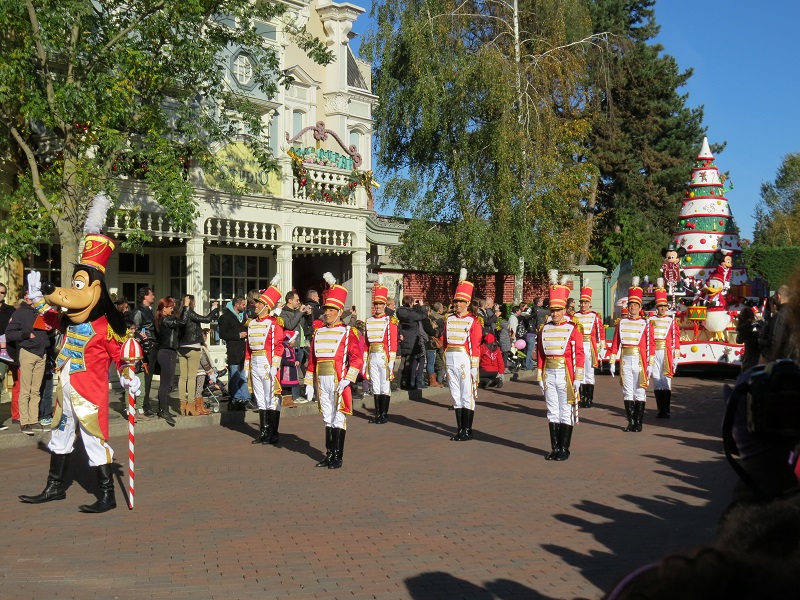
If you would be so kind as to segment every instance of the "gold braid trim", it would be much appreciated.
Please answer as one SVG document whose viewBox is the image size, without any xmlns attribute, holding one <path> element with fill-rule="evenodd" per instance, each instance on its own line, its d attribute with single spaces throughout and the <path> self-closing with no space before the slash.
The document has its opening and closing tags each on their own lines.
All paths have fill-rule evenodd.
<svg viewBox="0 0 800 600">
<path fill-rule="evenodd" d="M 399 325 L 399 320 L 396 316 L 392 316 L 390 319 L 390 322 L 395 325 Z"/>
<path fill-rule="evenodd" d="M 127 339 L 127 335 L 119 336 L 113 329 L 110 324 L 107 327 L 107 331 L 106 340 L 114 340 L 120 343 L 124 343 Z"/>
<path fill-rule="evenodd" d="M 281 316 L 277 316 L 276 319 L 277 324 L 281 326 L 282 327 L 284 327 L 284 321 Z"/>
</svg>

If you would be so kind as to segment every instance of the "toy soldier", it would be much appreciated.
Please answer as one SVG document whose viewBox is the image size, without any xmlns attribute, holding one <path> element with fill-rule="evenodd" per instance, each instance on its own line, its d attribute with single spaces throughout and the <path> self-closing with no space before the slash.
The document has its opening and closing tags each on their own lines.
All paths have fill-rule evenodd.
<svg viewBox="0 0 800 600">
<path fill-rule="evenodd" d="M 258 296 L 254 304 L 254 317 L 248 322 L 244 366 L 245 377 L 250 383 L 259 412 L 260 428 L 259 433 L 251 443 L 276 445 L 280 439 L 278 433 L 281 409 L 281 386 L 277 376 L 280 366 L 283 353 L 283 342 L 284 334 L 282 318 L 270 316 L 270 311 L 274 309 L 282 295 L 277 285 L 281 277 L 277 274 L 270 283 L 269 287 Z"/>
<path fill-rule="evenodd" d="M 577 324 L 565 319 L 565 308 L 570 289 L 564 285 L 553 283 L 550 288 L 550 298 L 549 307 L 552 315 L 539 332 L 537 348 L 538 381 L 545 396 L 552 451 L 544 457 L 548 460 L 562 461 L 569 459 L 572 433 L 577 420 L 576 404 L 578 400 L 580 387 L 584 377 L 584 366 L 585 362 L 583 337 Z M 551 281 L 557 280 L 557 272 L 551 271 Z"/>
<path fill-rule="evenodd" d="M 663 288 L 663 281 L 660 277 L 655 294 L 657 315 L 650 319 L 655 345 L 655 355 L 652 372 L 654 387 L 654 393 L 658 409 L 657 418 L 669 418 L 670 414 L 671 394 L 671 384 L 680 354 L 680 333 L 677 321 L 673 315 L 668 314 L 668 307 L 667 290 Z"/>
<path fill-rule="evenodd" d="M 580 399 L 579 406 L 586 408 L 592 407 L 595 382 L 595 369 L 605 349 L 605 339 L 601 316 L 591 309 L 593 289 L 587 286 L 582 288 L 579 302 L 580 310 L 574 314 L 573 320 L 581 325 L 583 337 L 583 353 L 585 357 L 584 368 L 584 377 L 580 387 Z"/>
<path fill-rule="evenodd" d="M 382 424 L 387 422 L 391 391 L 390 387 L 396 358 L 398 342 L 398 321 L 397 317 L 386 315 L 385 309 L 388 296 L 388 287 L 379 283 L 373 286 L 373 316 L 365 321 L 367 349 L 363 356 L 367 366 L 365 370 L 367 377 L 371 382 L 375 408 L 375 416 L 371 423 Z"/>
<path fill-rule="evenodd" d="M 456 416 L 457 432 L 451 437 L 451 441 L 467 441 L 473 438 L 472 427 L 474 416 L 482 333 L 482 323 L 478 316 L 471 314 L 468 310 L 474 288 L 474 284 L 466 280 L 466 270 L 462 269 L 453 299 L 453 311 L 445 320 L 443 338 L 445 350 L 445 360 L 450 391 Z"/>
<path fill-rule="evenodd" d="M 620 351 L 620 382 L 623 389 L 623 398 L 628 423 L 625 432 L 641 432 L 646 399 L 646 389 L 649 383 L 649 377 L 654 359 L 654 345 L 652 329 L 642 312 L 642 303 L 643 289 L 638 286 L 639 278 L 634 276 L 633 285 L 629 289 L 627 307 L 629 315 L 620 319 L 613 340 L 609 360 L 612 377 L 614 375 L 616 355 Z"/>
<path fill-rule="evenodd" d="M 352 414 L 352 398 L 349 383 L 355 383 L 363 363 L 357 330 L 342 323 L 341 318 L 347 298 L 347 288 L 337 284 L 331 273 L 325 273 L 323 277 L 331 286 L 323 303 L 322 326 L 315 330 L 311 343 L 308 366 L 305 378 L 307 400 L 311 400 L 316 392 L 326 431 L 326 456 L 315 466 L 336 469 L 342 467 L 346 432 L 346 416 Z"/>
</svg>

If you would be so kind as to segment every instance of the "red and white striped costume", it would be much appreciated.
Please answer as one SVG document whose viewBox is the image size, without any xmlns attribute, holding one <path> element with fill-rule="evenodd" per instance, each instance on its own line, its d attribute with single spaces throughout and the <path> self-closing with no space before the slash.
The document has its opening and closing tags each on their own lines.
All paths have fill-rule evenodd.
<svg viewBox="0 0 800 600">
<path fill-rule="evenodd" d="M 282 319 L 266 314 L 265 315 L 249 321 L 248 325 L 245 352 L 245 372 L 249 371 L 249 381 L 259 410 L 280 410 L 280 401 L 281 387 L 277 374 L 280 368 L 283 351 L 283 342 L 284 332 Z"/>
</svg>

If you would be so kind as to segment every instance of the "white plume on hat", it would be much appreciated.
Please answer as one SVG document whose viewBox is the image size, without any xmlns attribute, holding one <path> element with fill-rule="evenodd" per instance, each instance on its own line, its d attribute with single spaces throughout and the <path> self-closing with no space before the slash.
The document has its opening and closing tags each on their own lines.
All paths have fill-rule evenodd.
<svg viewBox="0 0 800 600">
<path fill-rule="evenodd" d="M 272 279 L 270 282 L 270 286 L 277 286 L 281 280 L 281 276 L 280 273 L 276 273 L 276 274 Z"/>
<path fill-rule="evenodd" d="M 548 272 L 549 280 L 552 285 L 556 285 L 558 282 L 558 270 L 556 269 L 550 269 Z"/>
<path fill-rule="evenodd" d="M 632 279 L 632 287 L 638 287 L 640 283 L 640 277 L 638 276 L 634 276 Z"/>
<path fill-rule="evenodd" d="M 563 274 L 561 278 L 560 282 L 562 286 L 566 286 L 569 280 L 569 276 L 567 274 Z"/>
<path fill-rule="evenodd" d="M 337 282 L 336 278 L 329 272 L 327 272 L 323 274 L 323 279 L 331 286 L 335 285 Z"/>
<path fill-rule="evenodd" d="M 467 269 L 465 268 L 461 268 L 459 274 L 459 282 L 464 281 L 466 280 L 467 276 Z"/>
<path fill-rule="evenodd" d="M 658 288 L 663 288 L 664 286 L 664 279 L 663 277 L 659 277 L 656 282 Z"/>
<path fill-rule="evenodd" d="M 106 216 L 111 203 L 110 199 L 106 194 L 100 193 L 95 196 L 87 215 L 83 230 L 85 234 L 96 234 L 101 232 L 106 220 Z"/>
<path fill-rule="evenodd" d="M 377 282 L 379 285 L 383 285 L 383 274 L 381 273 L 379 273 L 377 277 Z"/>
</svg>

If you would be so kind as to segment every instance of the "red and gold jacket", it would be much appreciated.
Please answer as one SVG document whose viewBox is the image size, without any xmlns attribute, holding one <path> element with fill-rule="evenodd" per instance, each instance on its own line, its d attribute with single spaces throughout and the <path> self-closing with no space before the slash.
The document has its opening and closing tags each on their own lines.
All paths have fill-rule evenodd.
<svg viewBox="0 0 800 600">
<path fill-rule="evenodd" d="M 483 328 L 482 319 L 468 313 L 463 316 L 452 314 L 448 315 L 445 320 L 442 338 L 445 351 L 454 351 L 462 346 L 470 359 L 471 368 L 477 369 L 480 361 L 480 350 Z"/>
<path fill-rule="evenodd" d="M 574 379 L 583 380 L 585 359 L 583 344 L 583 336 L 577 324 L 565 319 L 557 325 L 551 320 L 544 324 L 540 329 L 537 342 L 537 364 L 539 380 L 546 382 L 546 368 L 565 368 L 567 376 L 567 397 L 568 403 L 573 404 L 578 400 L 578 394 L 574 387 Z"/>
<path fill-rule="evenodd" d="M 673 377 L 676 369 L 675 360 L 675 354 L 680 351 L 680 331 L 676 319 L 670 315 L 666 315 L 662 317 L 655 316 L 650 318 L 650 326 L 652 330 L 655 348 L 655 351 L 664 350 L 665 356 L 665 360 L 663 364 L 664 375 L 668 377 Z"/>
<path fill-rule="evenodd" d="M 249 362 L 252 356 L 266 356 L 268 364 L 279 368 L 283 352 L 283 341 L 284 335 L 283 320 L 279 317 L 274 317 L 269 314 L 261 318 L 250 320 L 248 324 L 245 352 L 245 361 Z"/>
<path fill-rule="evenodd" d="M 573 316 L 573 321 L 579 323 L 582 329 L 583 341 L 591 343 L 592 362 L 592 366 L 596 368 L 598 366 L 599 350 L 605 346 L 603 336 L 602 319 L 598 312 L 592 311 L 585 312 L 578 311 Z"/>
<path fill-rule="evenodd" d="M 310 345 L 308 365 L 304 383 L 308 385 L 314 385 L 316 377 L 332 375 L 337 386 L 342 379 L 347 379 L 352 383 L 357 382 L 357 377 L 363 365 L 363 358 L 360 348 L 358 332 L 355 328 L 349 327 L 341 323 L 335 325 L 319 327 L 314 333 Z M 344 391 L 339 399 L 338 410 L 348 415 L 352 415 L 352 397 L 349 385 Z"/>
<path fill-rule="evenodd" d="M 365 372 L 368 376 L 369 362 L 369 355 L 373 353 L 382 353 L 386 356 L 386 365 L 396 360 L 398 344 L 398 319 L 394 316 L 389 316 L 385 314 L 379 317 L 369 317 L 365 322 L 365 349 L 363 355 L 363 360 L 365 367 Z"/>
<path fill-rule="evenodd" d="M 649 384 L 649 379 L 646 368 L 653 363 L 655 351 L 653 332 L 648 321 L 643 315 L 638 318 L 634 319 L 627 317 L 620 319 L 617 325 L 610 352 L 610 357 L 612 361 L 621 348 L 624 354 L 634 347 L 640 359 L 640 372 L 639 385 L 646 388 Z"/>
<path fill-rule="evenodd" d="M 59 373 L 69 364 L 70 398 L 75 416 L 90 434 L 107 441 L 109 436 L 109 366 L 113 361 L 119 373 L 123 369 L 120 354 L 124 338 L 117 335 L 110 326 L 105 316 L 90 322 L 76 324 L 60 319 L 60 314 L 53 310 L 43 299 L 34 305 L 48 326 L 61 329 L 63 336 L 62 346 L 56 360 L 56 367 Z M 53 418 L 53 428 L 57 427 L 62 417 L 62 398 L 56 394 Z"/>
</svg>

